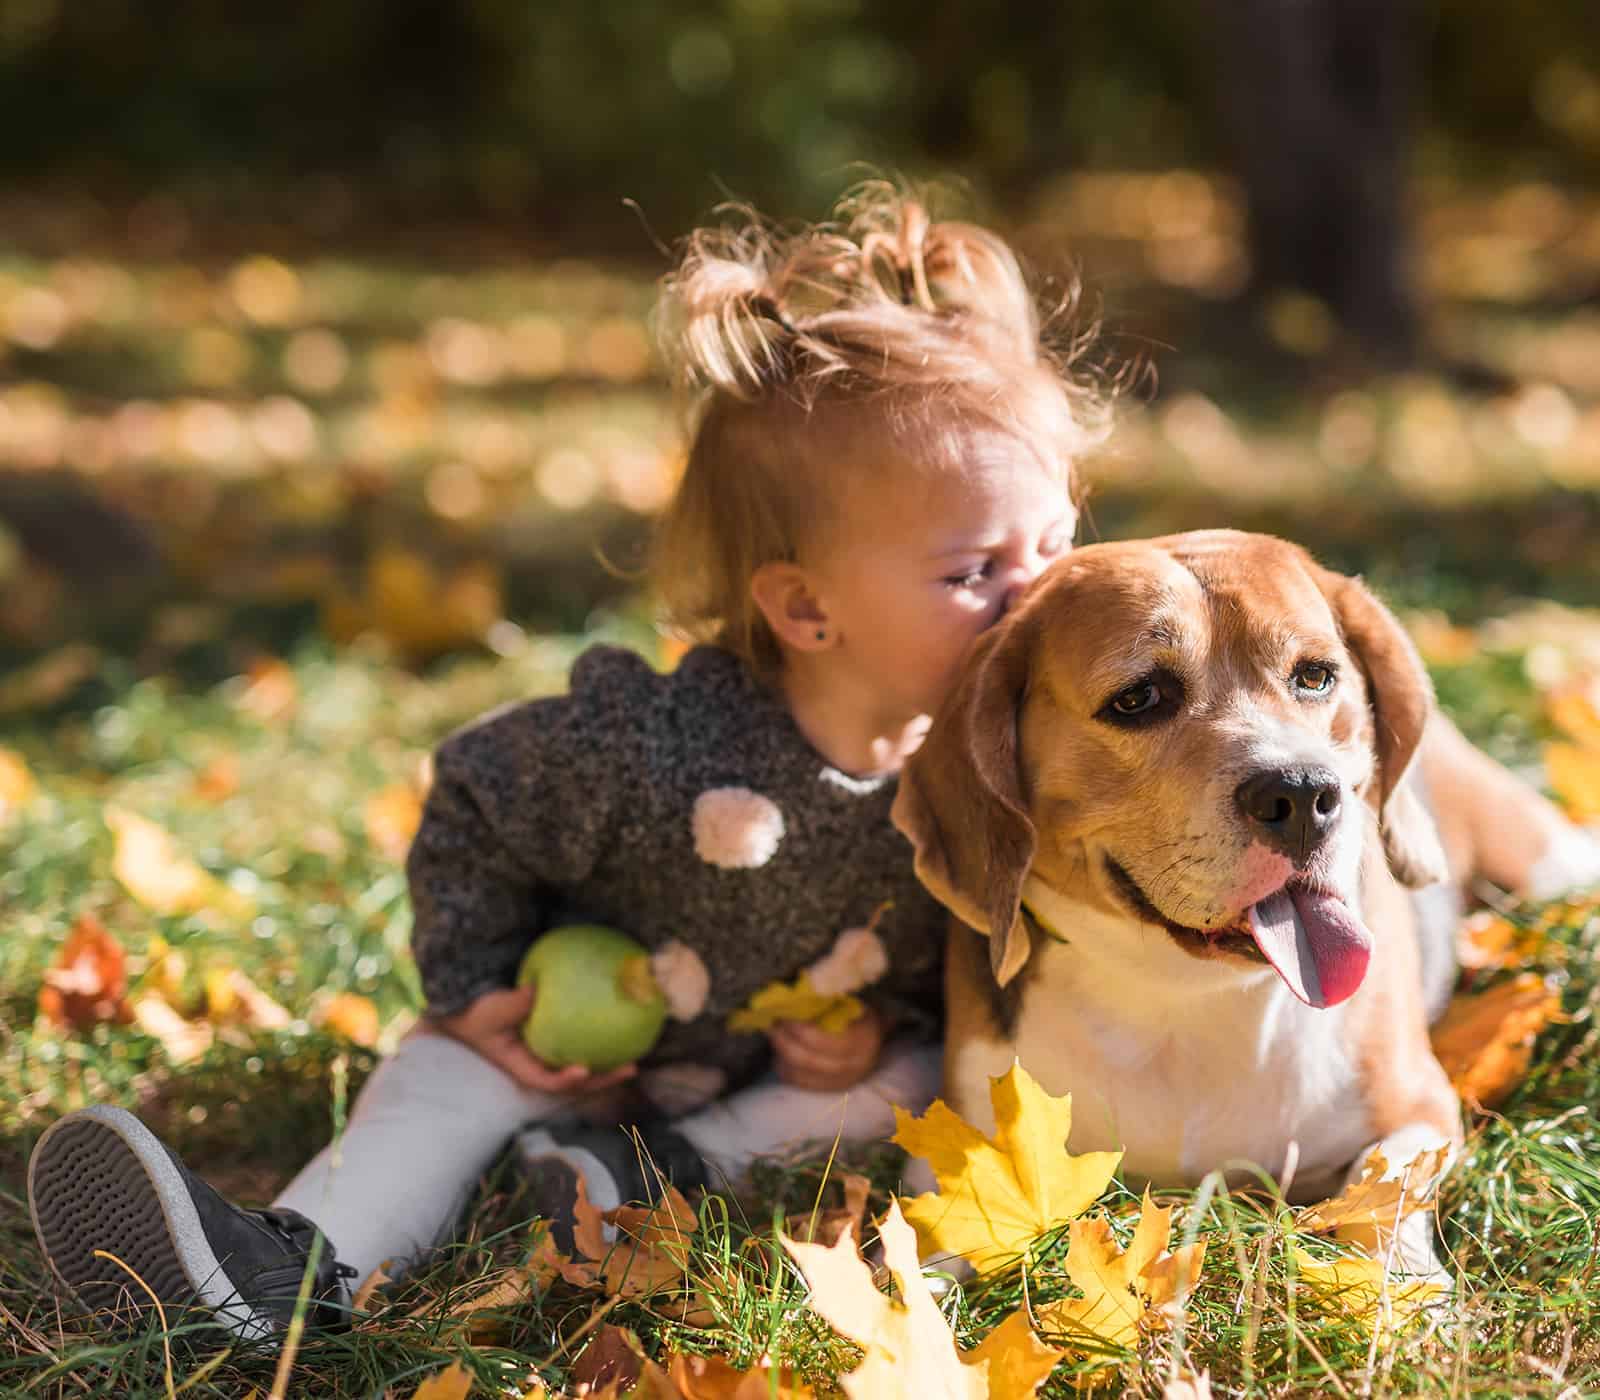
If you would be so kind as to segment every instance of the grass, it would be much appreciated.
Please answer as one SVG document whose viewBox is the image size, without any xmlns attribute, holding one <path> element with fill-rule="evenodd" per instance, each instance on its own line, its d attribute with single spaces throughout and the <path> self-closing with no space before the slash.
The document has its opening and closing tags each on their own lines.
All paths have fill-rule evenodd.
<svg viewBox="0 0 1600 1400">
<path fill-rule="evenodd" d="M 377 647 L 336 650 L 312 639 L 290 656 L 293 704 L 263 711 L 240 678 L 182 684 L 183 656 L 167 676 L 106 675 L 97 695 L 10 725 L 6 739 L 32 766 L 44 795 L 0 832 L 0 886 L 8 935 L 0 945 L 0 1346 L 0 1394 L 164 1396 L 167 1356 L 156 1333 L 124 1341 L 98 1335 L 51 1294 L 26 1218 L 21 1169 L 37 1133 L 60 1112 L 93 1101 L 135 1107 L 200 1171 L 234 1194 L 265 1200 L 326 1137 L 375 1055 L 307 1022 L 329 992 L 350 991 L 373 999 L 392 1037 L 418 1006 L 405 950 L 406 912 L 401 875 L 365 826 L 366 800 L 411 776 L 441 734 L 499 700 L 558 688 L 577 648 L 596 637 L 654 647 L 643 615 L 621 611 L 590 634 L 529 640 L 496 658 L 459 658 L 423 674 L 397 665 Z M 1323 1310 L 1289 1282 L 1292 1217 L 1269 1197 L 1180 1192 L 1177 1232 L 1208 1240 L 1207 1269 L 1175 1332 L 1153 1335 L 1109 1375 L 1111 1385 L 1156 1394 L 1176 1357 L 1231 1393 L 1554 1393 L 1600 1385 L 1596 1222 L 1600 1220 L 1599 1056 L 1595 1044 L 1597 911 L 1563 907 L 1518 917 L 1555 919 L 1539 963 L 1560 981 L 1566 1021 L 1543 1035 L 1529 1077 L 1498 1113 L 1475 1122 L 1466 1157 L 1445 1188 L 1445 1238 L 1461 1280 L 1450 1306 L 1375 1346 L 1368 1328 Z M 428 1373 L 462 1359 L 488 1393 L 512 1394 L 534 1374 L 559 1384 L 592 1329 L 598 1298 L 559 1282 L 491 1315 L 452 1318 L 450 1310 L 527 1257 L 535 1237 L 510 1172 L 489 1178 L 461 1240 L 392 1290 L 356 1331 L 305 1336 L 293 1361 L 292 1393 L 333 1396 L 406 1395 Z M 631 1328 L 651 1351 L 715 1352 L 745 1365 L 771 1351 L 820 1384 L 852 1365 L 852 1350 L 803 1307 L 803 1283 L 774 1247 L 774 1226 L 802 1219 L 837 1192 L 824 1158 L 765 1168 L 744 1200 L 706 1202 L 690 1274 L 710 1313 L 694 1327 L 674 1319 L 670 1298 L 615 1303 L 603 1321 Z M 225 1033 L 200 1060 L 175 1071 L 153 1038 L 108 1025 L 69 1039 L 33 1022 L 42 972 L 74 919 L 93 911 L 127 946 L 135 975 L 154 935 L 187 955 L 192 968 L 236 966 L 303 1018 L 274 1033 Z M 215 875 L 254 906 L 245 924 L 149 913 L 111 877 L 106 805 L 128 807 L 164 825 Z M 1513 760 L 1531 758 L 1543 725 L 1517 654 L 1477 652 L 1435 669 L 1443 695 L 1476 697 L 1457 713 L 1474 735 Z M 1021 1302 L 1068 1296 L 1062 1237 L 1041 1240 L 1026 1271 L 957 1287 L 945 1305 L 961 1343 L 971 1346 Z M 214 1334 L 186 1327 L 175 1340 L 173 1382 L 194 1396 L 268 1393 L 277 1361 L 270 1352 L 221 1349 Z M 237 789 L 219 803 L 202 795 L 196 781 L 222 754 L 237 763 Z M 880 1211 L 898 1180 L 899 1159 L 888 1147 L 864 1160 Z M 1086 1360 L 1059 1368 L 1045 1393 L 1067 1396 Z M 1107 1200 L 1121 1220 L 1138 1202 L 1118 1186 Z"/>
<path fill-rule="evenodd" d="M 92 1101 L 131 1106 L 226 1193 L 266 1201 L 328 1137 L 367 1073 L 419 1009 L 402 875 L 366 810 L 372 797 L 411 783 L 438 738 L 496 703 L 558 689 L 577 650 L 599 638 L 659 650 L 645 605 L 593 559 L 595 541 L 627 565 L 675 451 L 661 387 L 640 355 L 648 287 L 638 272 L 574 262 L 435 269 L 352 255 L 290 265 L 230 256 L 153 264 L 39 246 L 0 254 L 0 369 L 0 697 L 0 745 L 24 756 L 42 795 L 0 827 L 0 1395 L 125 1397 L 268 1395 L 280 1361 L 187 1326 L 163 1338 L 101 1336 L 51 1293 L 21 1198 L 27 1152 L 57 1114 Z M 1372 384 L 1308 360 L 1272 383 L 1230 352 L 1228 317 L 1198 298 L 1131 286 L 1161 231 L 1095 227 L 1096 210 L 1144 208 L 1141 198 L 1081 201 L 1082 223 L 1064 225 L 1115 326 L 1170 315 L 1155 339 L 1201 349 L 1163 356 L 1161 395 L 1128 404 L 1112 454 L 1095 468 L 1091 537 L 1231 523 L 1300 537 L 1413 612 L 1444 705 L 1479 744 L 1530 774 L 1549 731 L 1528 654 L 1552 643 L 1525 597 L 1593 600 L 1600 582 L 1595 320 L 1561 298 L 1592 283 L 1593 243 L 1536 229 L 1516 244 L 1526 305 L 1495 294 L 1504 247 L 1474 273 L 1473 232 L 1506 227 L 1509 203 L 1437 200 L 1425 249 L 1445 349 L 1496 388 L 1465 388 L 1445 370 Z M 1173 1331 L 1148 1335 L 1137 1354 L 1064 1363 L 1045 1390 L 1064 1397 L 1102 1360 L 1106 1388 L 1156 1396 L 1176 1365 L 1208 1369 L 1219 1394 L 1567 1394 L 1600 1392 L 1600 1148 L 1594 909 L 1514 910 L 1552 927 L 1538 964 L 1559 982 L 1566 1020 L 1542 1034 L 1526 1081 L 1496 1113 L 1473 1120 L 1467 1155 L 1444 1189 L 1444 1234 L 1459 1280 L 1449 1304 L 1378 1340 L 1292 1283 L 1293 1218 L 1267 1194 L 1172 1193 L 1178 1233 L 1208 1241 L 1205 1275 Z M 559 1281 L 493 1311 L 452 1314 L 533 1251 L 528 1207 L 509 1171 L 489 1176 L 457 1242 L 385 1292 L 357 1330 L 304 1336 L 288 1370 L 288 1394 L 408 1397 L 425 1375 L 461 1360 L 487 1395 L 568 1381 L 583 1347 L 605 1324 L 629 1327 L 648 1351 L 780 1356 L 825 1390 L 856 1355 L 813 1314 L 772 1233 L 836 1199 L 841 1168 L 865 1170 L 881 1212 L 902 1168 L 893 1148 L 768 1165 L 742 1200 L 708 1200 L 689 1257 L 703 1312 L 689 1325 L 669 1297 L 613 1303 Z M 35 1021 L 42 976 L 75 920 L 96 915 L 127 949 L 131 977 L 161 974 L 158 938 L 188 961 L 181 994 L 199 1001 L 206 972 L 236 967 L 292 1011 L 290 1025 L 269 1031 L 227 1026 L 201 1057 L 176 1068 L 158 1040 L 127 1026 L 62 1036 Z M 251 908 L 248 915 L 154 915 L 113 877 L 108 805 L 149 817 Z M 942 1306 L 968 1347 L 1020 1304 L 1065 1296 L 1064 1238 L 1040 1240 L 1026 1269 L 952 1289 Z M 373 565 L 424 561 L 424 601 L 466 579 L 454 632 L 417 630 L 406 589 Z M 384 1029 L 376 1048 L 352 1044 L 320 1021 L 329 996 L 368 997 Z M 1125 1242 L 1137 1199 L 1118 1185 L 1107 1200 Z M 1482 625 L 1464 646 L 1441 619 Z M 1596 217 L 1573 197 L 1569 223 Z"/>
</svg>

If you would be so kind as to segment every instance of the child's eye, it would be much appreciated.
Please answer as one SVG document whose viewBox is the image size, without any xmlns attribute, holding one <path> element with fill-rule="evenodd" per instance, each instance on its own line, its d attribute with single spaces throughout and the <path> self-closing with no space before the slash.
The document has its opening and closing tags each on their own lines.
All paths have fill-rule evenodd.
<svg viewBox="0 0 1600 1400">
<path fill-rule="evenodd" d="M 976 568 L 948 576 L 942 580 L 948 588 L 976 587 L 989 578 L 993 570 L 993 560 L 987 560 Z"/>
</svg>

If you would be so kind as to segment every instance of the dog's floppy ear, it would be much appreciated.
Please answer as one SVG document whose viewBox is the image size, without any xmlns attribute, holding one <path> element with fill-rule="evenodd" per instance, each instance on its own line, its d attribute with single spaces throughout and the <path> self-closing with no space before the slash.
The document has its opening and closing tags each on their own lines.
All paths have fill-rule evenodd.
<svg viewBox="0 0 1600 1400">
<path fill-rule="evenodd" d="M 1398 622 L 1361 581 L 1318 568 L 1314 570 L 1320 587 L 1331 605 L 1347 646 L 1364 672 L 1371 707 L 1377 765 L 1377 808 L 1383 845 L 1392 873 L 1404 884 L 1416 889 L 1448 878 L 1448 867 L 1434 822 L 1405 777 L 1435 704 L 1431 684 L 1416 650 Z"/>
<path fill-rule="evenodd" d="M 1028 628 L 1024 616 L 998 624 L 974 644 L 955 688 L 946 699 L 921 747 L 913 754 L 901 776 L 891 818 L 914 846 L 916 874 L 935 896 L 973 929 L 989 935 L 991 969 L 1002 987 L 1020 971 L 1031 951 L 1031 938 L 1020 912 L 1021 890 L 1036 850 L 1036 831 L 1027 811 L 1019 762 L 1019 719 L 1027 684 Z"/>
</svg>

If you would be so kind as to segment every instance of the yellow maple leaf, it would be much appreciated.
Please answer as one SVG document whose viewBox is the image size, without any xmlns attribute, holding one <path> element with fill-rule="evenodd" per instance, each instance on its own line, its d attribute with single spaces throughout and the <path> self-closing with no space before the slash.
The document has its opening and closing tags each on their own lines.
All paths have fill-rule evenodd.
<svg viewBox="0 0 1600 1400">
<path fill-rule="evenodd" d="M 1064 1269 L 1084 1297 L 1056 1302 L 1038 1310 L 1040 1319 L 1050 1330 L 1071 1334 L 1085 1334 L 1100 1342 L 1127 1349 L 1137 1345 L 1141 1329 L 1165 1327 L 1170 1307 L 1183 1301 L 1203 1265 L 1205 1241 L 1169 1253 L 1172 1208 L 1153 1206 L 1147 1190 L 1133 1239 L 1125 1252 L 1117 1243 L 1106 1218 L 1075 1219 L 1070 1226 L 1070 1246 Z"/>
<path fill-rule="evenodd" d="M 1071 1096 L 1049 1096 L 1017 1062 L 1005 1075 L 991 1080 L 991 1096 L 997 1128 L 992 1141 L 937 1099 L 920 1120 L 897 1108 L 896 1144 L 929 1162 L 940 1188 L 908 1202 L 905 1213 L 928 1252 L 963 1256 L 980 1272 L 1020 1259 L 1041 1235 L 1080 1214 L 1102 1194 L 1121 1160 L 1121 1152 L 1095 1152 L 1072 1156 L 1065 1149 L 1071 1126 Z"/>
<path fill-rule="evenodd" d="M 727 1023 L 730 1030 L 737 1032 L 755 1032 L 767 1030 L 780 1021 L 812 1022 L 831 1032 L 840 1032 L 864 1012 L 864 1004 L 853 995 L 829 995 L 817 992 L 812 984 L 808 973 L 803 972 L 791 983 L 773 981 L 754 994 L 744 1007 L 730 1015 Z"/>
<path fill-rule="evenodd" d="M 412 1400 L 463 1400 L 472 1390 L 473 1376 L 458 1362 L 430 1376 L 422 1382 L 412 1394 Z"/>
<path fill-rule="evenodd" d="M 1443 1296 L 1446 1287 L 1435 1279 L 1389 1275 L 1382 1260 L 1361 1255 L 1345 1255 L 1319 1262 L 1298 1249 L 1292 1251 L 1299 1283 L 1306 1287 L 1323 1310 L 1341 1314 L 1372 1328 L 1390 1332 L 1417 1318 L 1433 1299 Z"/>
<path fill-rule="evenodd" d="M 1544 762 L 1551 786 L 1570 816 L 1578 822 L 1600 821 L 1600 748 L 1591 748 L 1565 743 L 1550 743 L 1544 747 Z"/>
<path fill-rule="evenodd" d="M 1418 1212 L 1433 1210 L 1435 1203 L 1433 1189 L 1448 1157 L 1448 1148 L 1442 1147 L 1416 1155 L 1397 1177 L 1388 1177 L 1388 1163 L 1381 1149 L 1375 1147 L 1364 1162 L 1360 1179 L 1347 1185 L 1339 1195 L 1302 1209 L 1296 1216 L 1296 1225 L 1306 1231 L 1333 1234 L 1336 1239 L 1356 1245 L 1376 1258 L 1384 1253 L 1403 1219 Z"/>
<path fill-rule="evenodd" d="M 915 1396 L 922 1400 L 1023 1400 L 1034 1395 L 1062 1353 L 1035 1339 L 1022 1312 L 1005 1319 L 987 1345 L 962 1354 L 920 1271 L 916 1235 L 893 1201 L 880 1229 L 884 1258 L 904 1301 L 889 1298 L 874 1286 L 871 1271 L 847 1232 L 832 1246 L 802 1243 L 780 1234 L 781 1243 L 800 1268 L 811 1288 L 810 1305 L 839 1332 L 860 1344 L 866 1353 L 859 1367 L 838 1380 L 850 1400 L 880 1400 L 887 1396 Z"/>
<path fill-rule="evenodd" d="M 103 816 L 114 837 L 112 872 L 136 900 L 157 913 L 170 915 L 209 912 L 233 918 L 247 917 L 253 910 L 251 902 L 181 853 L 170 834 L 158 824 L 125 809 L 108 805 Z"/>
</svg>

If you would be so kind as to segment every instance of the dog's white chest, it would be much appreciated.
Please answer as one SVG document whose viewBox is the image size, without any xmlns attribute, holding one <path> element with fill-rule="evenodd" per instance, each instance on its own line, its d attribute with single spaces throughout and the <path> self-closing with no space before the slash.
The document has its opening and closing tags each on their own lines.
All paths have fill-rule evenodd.
<svg viewBox="0 0 1600 1400">
<path fill-rule="evenodd" d="M 1186 988 L 1154 1000 L 1149 989 L 1167 982 L 1097 963 L 1074 946 L 1053 945 L 1035 953 L 1041 962 L 1025 991 L 1015 1037 L 1010 1043 L 975 1042 L 959 1050 L 951 1066 L 952 1086 L 964 1112 L 988 1108 L 987 1077 L 1003 1073 L 1014 1054 L 1051 1094 L 1073 1094 L 1072 1152 L 1123 1148 L 1125 1173 L 1160 1184 L 1193 1184 L 1215 1168 L 1254 1162 L 1279 1178 L 1292 1155 L 1301 1181 L 1342 1170 L 1374 1136 L 1356 1071 L 1341 1038 L 1341 1009 L 1316 1011 L 1295 1000 L 1271 973 L 1243 983 L 1216 978 L 1199 962 Z"/>
</svg>

